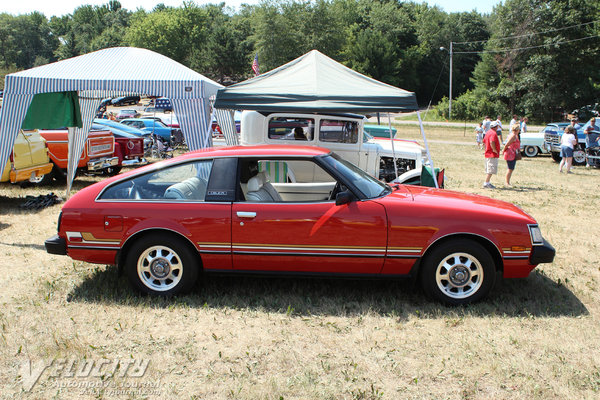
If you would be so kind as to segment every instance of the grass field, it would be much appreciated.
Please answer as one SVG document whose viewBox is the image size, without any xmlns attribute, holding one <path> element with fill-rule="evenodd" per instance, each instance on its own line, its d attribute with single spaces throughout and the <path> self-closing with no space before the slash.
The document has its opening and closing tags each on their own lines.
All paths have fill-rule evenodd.
<svg viewBox="0 0 600 400">
<path fill-rule="evenodd" d="M 555 263 L 540 266 L 526 279 L 499 282 L 486 301 L 467 307 L 449 308 L 430 301 L 408 282 L 284 279 L 212 278 L 205 280 L 192 295 L 159 300 L 133 294 L 124 277 L 119 276 L 115 267 L 74 262 L 68 257 L 48 255 L 42 246 L 45 239 L 55 234 L 60 205 L 32 212 L 20 208 L 25 196 L 54 192 L 63 196 L 63 187 L 25 188 L 4 184 L 0 185 L 0 252 L 3 257 L 3 284 L 0 293 L 0 398 L 65 398 L 275 399 L 592 399 L 600 397 L 600 243 L 595 233 L 600 222 L 598 196 L 599 170 L 577 167 L 572 175 L 559 174 L 557 166 L 548 156 L 518 161 L 511 190 L 502 186 L 505 163 L 500 162 L 500 174 L 492 179 L 498 190 L 483 189 L 483 156 L 469 131 L 465 137 L 462 129 L 426 129 L 435 165 L 446 169 L 448 189 L 480 194 L 516 203 L 537 219 L 546 238 L 557 248 Z M 104 360 L 120 362 L 150 360 L 143 377 L 91 373 L 70 377 L 60 360 L 71 360 L 77 365 Z M 29 370 L 22 368 L 29 360 L 35 366 L 53 361 L 28 392 Z M 416 127 L 399 127 L 399 136 L 423 141 Z M 79 177 L 74 185 L 78 189 L 98 179 Z"/>
</svg>

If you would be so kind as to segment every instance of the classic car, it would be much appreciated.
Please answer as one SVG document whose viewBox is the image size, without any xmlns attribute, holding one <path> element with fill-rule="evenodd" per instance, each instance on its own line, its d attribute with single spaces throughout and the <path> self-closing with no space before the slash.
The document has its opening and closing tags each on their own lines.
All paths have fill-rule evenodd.
<svg viewBox="0 0 600 400">
<path fill-rule="evenodd" d="M 89 133 L 86 143 L 77 165 L 77 172 L 103 173 L 108 172 L 112 169 L 119 166 L 119 157 L 114 157 L 115 145 L 115 139 L 112 133 L 108 129 L 98 130 L 91 129 Z M 39 133 L 46 140 L 49 155 L 54 167 L 47 179 L 55 178 L 61 181 L 66 175 L 68 160 L 68 129 L 59 129 L 57 130 L 40 130 Z"/>
<path fill-rule="evenodd" d="M 544 144 L 544 140 L 545 132 L 543 131 L 538 132 L 533 131 L 529 132 L 523 133 L 520 136 L 520 141 L 521 145 L 520 149 L 523 154 L 528 157 L 534 157 L 541 153 L 549 154 L 549 151 L 545 148 Z"/>
<path fill-rule="evenodd" d="M 171 141 L 171 136 L 174 131 L 173 129 L 168 127 L 161 122 L 151 118 L 130 118 L 119 121 L 123 124 L 131 126 L 140 129 L 153 135 L 157 135 L 161 137 L 164 141 L 169 142 Z"/>
<path fill-rule="evenodd" d="M 544 134 L 544 146 L 547 151 L 550 152 L 552 159 L 556 162 L 561 162 L 560 149 L 561 138 L 565 128 L 570 124 L 566 122 L 559 122 L 557 123 L 549 123 L 542 131 Z M 573 162 L 577 165 L 584 165 L 586 161 L 585 152 L 585 135 L 582 127 L 579 125 L 576 131 L 579 145 L 575 150 L 573 156 Z"/>
<path fill-rule="evenodd" d="M 118 107 L 128 105 L 135 105 L 139 103 L 140 101 L 140 96 L 121 96 L 123 97 L 118 97 L 111 100 L 111 105 L 114 106 Z"/>
<path fill-rule="evenodd" d="M 107 129 L 111 131 L 115 139 L 114 156 L 118 157 L 119 161 L 117 166 L 107 168 L 103 171 L 108 175 L 111 176 L 120 172 L 123 166 L 128 166 L 141 165 L 147 162 L 144 156 L 145 152 L 144 143 L 144 138 L 140 137 L 121 129 L 115 127 L 102 125 L 93 122 L 92 126 L 92 130 L 102 130 Z"/>
<path fill-rule="evenodd" d="M 364 116 L 355 114 L 333 114 L 315 113 L 309 114 L 286 112 L 270 113 L 272 112 L 242 111 L 240 143 L 244 145 L 273 144 L 299 144 L 293 133 L 296 127 L 303 128 L 305 144 L 328 148 L 372 175 L 388 182 L 418 182 L 422 173 L 422 167 L 428 163 L 426 150 L 413 140 L 374 138 L 364 131 Z"/>
<path fill-rule="evenodd" d="M 398 184 L 391 186 L 381 182 L 327 149 L 310 146 L 267 145 L 211 148 L 197 151 L 121 174 L 84 188 L 66 202 L 59 217 L 57 235 L 45 241 L 46 251 L 91 263 L 120 265 L 135 289 L 155 296 L 189 292 L 201 274 L 263 274 L 384 278 L 414 277 L 419 279 L 426 293 L 436 299 L 449 304 L 461 304 L 481 300 L 492 289 L 498 272 L 506 278 L 526 277 L 538 263 L 552 262 L 555 250 L 543 237 L 536 221 L 524 211 L 514 205 L 490 198 L 445 190 Z"/>
<path fill-rule="evenodd" d="M 144 143 L 144 150 L 146 154 L 152 146 L 153 142 L 150 133 L 142 130 L 130 125 L 125 125 L 113 120 L 101 118 L 96 118 L 93 122 L 97 125 L 101 125 L 112 132 L 119 131 L 128 133 L 134 135 L 143 139 Z"/>
<path fill-rule="evenodd" d="M 164 124 L 169 127 L 179 129 L 180 127 L 179 123 L 176 116 L 174 112 L 164 112 L 164 110 L 153 107 L 146 107 L 143 112 L 140 116 L 140 118 L 152 118 L 160 120 Z"/>
<path fill-rule="evenodd" d="M 390 138 L 389 130 L 389 126 L 385 125 L 369 124 L 364 124 L 363 128 L 365 132 L 374 137 Z M 392 127 L 392 137 L 395 137 L 397 130 L 396 128 Z"/>
<path fill-rule="evenodd" d="M 117 120 L 121 120 L 129 118 L 137 118 L 139 115 L 138 111 L 133 109 L 122 109 L 117 113 L 115 117 Z"/>
<path fill-rule="evenodd" d="M 33 130 L 24 131 L 20 130 L 17 136 L 11 153 L 0 178 L 0 182 L 9 182 L 14 183 L 26 181 L 43 184 L 51 181 L 47 177 L 53 169 L 53 165 L 49 159 L 47 146 L 45 140 L 41 137 L 37 131 Z"/>
</svg>

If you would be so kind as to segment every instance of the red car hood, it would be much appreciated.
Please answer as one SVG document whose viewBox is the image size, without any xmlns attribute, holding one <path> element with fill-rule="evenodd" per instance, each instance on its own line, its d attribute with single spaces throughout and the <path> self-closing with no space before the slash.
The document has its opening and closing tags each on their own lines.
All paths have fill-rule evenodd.
<svg viewBox="0 0 600 400">
<path fill-rule="evenodd" d="M 484 196 L 442 189 L 408 185 L 400 185 L 398 189 L 384 199 L 394 201 L 402 200 L 404 201 L 412 199 L 414 202 L 424 206 L 430 206 L 437 209 L 454 210 L 458 213 L 489 214 L 494 216 L 494 218 L 513 218 L 522 219 L 529 223 L 537 223 L 532 217 L 514 204 Z"/>
</svg>

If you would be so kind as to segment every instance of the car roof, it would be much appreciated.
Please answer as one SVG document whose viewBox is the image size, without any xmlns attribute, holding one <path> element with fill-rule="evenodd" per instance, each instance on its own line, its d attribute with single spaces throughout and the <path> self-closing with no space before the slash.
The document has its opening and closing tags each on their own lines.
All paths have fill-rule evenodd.
<svg viewBox="0 0 600 400">
<path fill-rule="evenodd" d="M 300 156 L 308 157 L 330 154 L 331 152 L 329 149 L 313 146 L 279 145 L 258 145 L 256 146 L 242 146 L 220 147 L 207 148 L 186 153 L 190 158 L 196 157 L 200 154 L 204 157 L 232 157 L 246 156 L 254 157 L 287 156 L 291 157 Z"/>
</svg>

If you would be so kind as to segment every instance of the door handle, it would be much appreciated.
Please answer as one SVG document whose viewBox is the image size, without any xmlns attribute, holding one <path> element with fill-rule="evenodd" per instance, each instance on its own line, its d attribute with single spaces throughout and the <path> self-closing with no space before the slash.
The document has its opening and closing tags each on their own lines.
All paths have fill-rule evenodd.
<svg viewBox="0 0 600 400">
<path fill-rule="evenodd" d="M 241 218 L 255 218 L 256 216 L 256 212 L 237 212 L 237 216 Z"/>
</svg>

